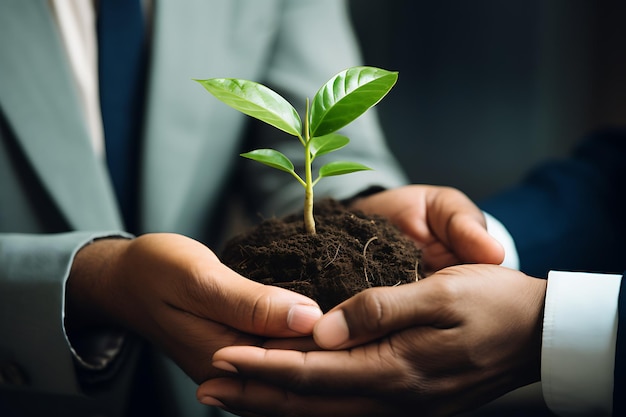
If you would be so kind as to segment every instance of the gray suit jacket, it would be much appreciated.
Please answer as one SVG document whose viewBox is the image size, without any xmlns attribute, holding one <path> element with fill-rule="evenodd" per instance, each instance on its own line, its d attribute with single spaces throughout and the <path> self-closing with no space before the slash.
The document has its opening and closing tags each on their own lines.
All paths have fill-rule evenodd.
<svg viewBox="0 0 626 417">
<path fill-rule="evenodd" d="M 0 0 L 0 415 L 20 414 L 39 402 L 49 415 L 119 414 L 123 408 L 135 359 L 131 353 L 110 374 L 104 387 L 86 396 L 79 380 L 63 326 L 64 285 L 75 252 L 94 238 L 125 234 L 104 162 L 94 155 L 59 32 L 46 1 Z M 299 142 L 265 127 L 249 128 L 251 120 L 217 101 L 191 80 L 195 78 L 234 77 L 260 81 L 275 89 L 300 108 L 328 78 L 344 68 L 360 64 L 344 3 L 334 0 L 165 0 L 155 2 L 152 57 L 150 64 L 139 195 L 141 232 L 169 231 L 184 234 L 212 245 L 217 243 L 216 218 L 222 223 L 228 209 L 223 196 L 229 180 L 235 176 L 245 181 L 238 188 L 251 208 L 265 216 L 281 215 L 300 206 L 302 189 L 290 176 L 238 157 L 238 152 L 259 147 L 277 147 L 295 161 L 301 161 Z M 353 142 L 334 158 L 355 160 L 373 167 L 375 171 L 323 180 L 316 187 L 317 196 L 330 195 L 343 199 L 373 184 L 391 188 L 406 182 L 385 145 L 374 112 L 370 112 L 344 130 Z M 174 414 L 195 415 L 195 386 L 174 366 L 165 362 L 157 373 L 174 382 L 164 386 Z"/>
</svg>

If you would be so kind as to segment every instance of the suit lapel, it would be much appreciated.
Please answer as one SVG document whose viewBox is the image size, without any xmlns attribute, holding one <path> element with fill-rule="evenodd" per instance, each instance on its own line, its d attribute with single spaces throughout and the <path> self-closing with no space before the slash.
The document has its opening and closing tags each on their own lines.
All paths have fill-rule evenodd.
<svg viewBox="0 0 626 417">
<path fill-rule="evenodd" d="M 121 223 L 107 175 L 102 162 L 94 155 L 63 47 L 47 2 L 10 0 L 3 2 L 0 18 L 0 105 L 8 120 L 22 149 L 42 182 L 73 228 L 78 230 L 120 228 Z"/>
<path fill-rule="evenodd" d="M 192 79 L 207 77 L 211 72 L 212 63 L 210 56 L 224 57 L 219 45 L 212 44 L 211 39 L 222 39 L 232 21 L 231 13 L 236 2 L 229 0 L 214 1 L 198 0 L 188 0 L 183 8 L 177 2 L 155 2 L 152 60 L 151 64 L 142 170 L 143 185 L 140 205 L 143 216 L 142 230 L 180 230 L 186 207 L 194 198 L 190 184 L 194 183 L 193 176 L 198 174 L 202 154 L 208 145 L 211 120 L 211 102 L 198 84 Z"/>
</svg>

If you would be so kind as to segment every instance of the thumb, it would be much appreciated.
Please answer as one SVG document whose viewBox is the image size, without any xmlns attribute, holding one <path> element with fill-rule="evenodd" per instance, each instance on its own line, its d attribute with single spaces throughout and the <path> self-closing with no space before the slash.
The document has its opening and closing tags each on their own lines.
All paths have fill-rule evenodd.
<svg viewBox="0 0 626 417">
<path fill-rule="evenodd" d="M 419 325 L 433 325 L 437 322 L 442 309 L 440 305 L 435 305 L 438 285 L 437 280 L 425 279 L 420 281 L 395 287 L 381 287 L 367 289 L 339 305 L 326 314 L 316 323 L 313 333 L 315 341 L 322 349 L 343 349 L 372 341 L 393 332 L 409 327 Z"/>
<path fill-rule="evenodd" d="M 218 282 L 219 288 L 215 292 L 218 296 L 211 314 L 213 319 L 247 333 L 271 337 L 293 337 L 311 334 L 316 321 L 322 316 L 322 312 L 316 302 L 305 296 L 282 288 L 262 284 L 245 278 L 229 268 L 222 264 L 221 278 Z"/>
</svg>

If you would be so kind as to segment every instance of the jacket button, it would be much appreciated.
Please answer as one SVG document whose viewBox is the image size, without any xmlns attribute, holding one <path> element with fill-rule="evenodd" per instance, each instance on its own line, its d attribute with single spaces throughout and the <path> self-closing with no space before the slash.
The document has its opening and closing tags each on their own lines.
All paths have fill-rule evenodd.
<svg viewBox="0 0 626 417">
<path fill-rule="evenodd" d="M 26 375 L 18 365 L 13 362 L 0 362 L 0 385 L 24 386 L 28 384 L 28 380 Z"/>
</svg>

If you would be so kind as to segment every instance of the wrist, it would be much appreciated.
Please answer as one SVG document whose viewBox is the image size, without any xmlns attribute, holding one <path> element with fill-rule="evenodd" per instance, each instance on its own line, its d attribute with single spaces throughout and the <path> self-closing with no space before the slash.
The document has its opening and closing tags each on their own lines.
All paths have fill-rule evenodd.
<svg viewBox="0 0 626 417">
<path fill-rule="evenodd" d="M 97 240 L 79 250 L 74 259 L 66 286 L 65 325 L 68 334 L 80 332 L 86 329 L 91 331 L 95 328 L 117 328 L 119 324 L 112 309 L 116 304 L 115 280 L 119 275 L 118 266 L 121 256 L 133 240 L 122 238 L 107 238 Z"/>
<path fill-rule="evenodd" d="M 537 382 L 541 380 L 541 365 L 542 343 L 543 328 L 545 309 L 545 303 L 547 287 L 547 280 L 542 278 L 533 278 L 532 279 L 531 304 L 535 319 L 531 336 L 530 335 L 531 345 L 530 350 L 532 357 L 532 364 L 530 368 L 533 370 L 532 378 L 530 382 Z"/>
</svg>

